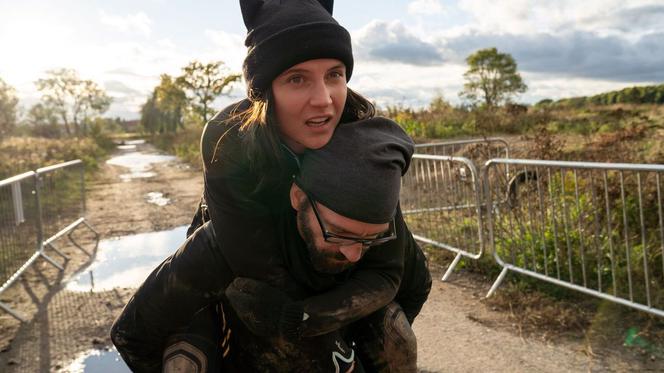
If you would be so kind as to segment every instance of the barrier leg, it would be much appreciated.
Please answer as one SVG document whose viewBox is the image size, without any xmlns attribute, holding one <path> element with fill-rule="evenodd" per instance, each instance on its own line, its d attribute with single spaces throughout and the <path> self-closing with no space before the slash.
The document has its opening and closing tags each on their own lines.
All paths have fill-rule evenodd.
<svg viewBox="0 0 664 373">
<path fill-rule="evenodd" d="M 508 267 L 503 267 L 502 271 L 501 272 L 496 280 L 490 289 L 486 296 L 486 298 L 490 297 L 496 290 L 503 280 L 508 271 Z"/>
<path fill-rule="evenodd" d="M 65 269 L 61 266 L 61 265 L 56 262 L 50 257 L 44 253 L 42 251 L 39 255 L 49 262 L 50 263 L 61 271 Z"/>
<path fill-rule="evenodd" d="M 73 231 L 72 231 L 67 234 L 67 236 L 68 240 L 76 247 L 87 255 L 92 257 L 91 253 L 90 253 L 77 242 L 76 241 L 72 236 Z"/>
<path fill-rule="evenodd" d="M 2 302 L 0 302 L 0 308 L 1 308 L 17 319 L 22 322 L 27 322 L 28 320 L 12 309 L 8 306 Z"/>
<path fill-rule="evenodd" d="M 56 247 L 52 242 L 49 242 L 45 245 L 49 247 L 62 257 L 63 259 L 67 260 L 68 258 L 65 254 Z"/>
<path fill-rule="evenodd" d="M 445 273 L 441 280 L 441 281 L 446 282 L 449 277 L 460 260 L 462 256 L 461 253 L 457 253 L 457 254 Z"/>
</svg>

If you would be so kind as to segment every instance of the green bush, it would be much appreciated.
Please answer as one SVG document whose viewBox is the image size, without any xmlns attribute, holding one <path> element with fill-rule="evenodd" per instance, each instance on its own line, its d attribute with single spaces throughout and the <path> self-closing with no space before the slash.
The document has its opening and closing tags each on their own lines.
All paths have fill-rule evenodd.
<svg viewBox="0 0 664 373">
<path fill-rule="evenodd" d="M 175 133 L 167 133 L 153 134 L 149 141 L 158 148 L 170 154 L 174 154 L 193 167 L 197 169 L 202 169 L 202 161 L 200 153 L 200 139 L 203 128 L 199 126 L 191 125 Z"/>
</svg>

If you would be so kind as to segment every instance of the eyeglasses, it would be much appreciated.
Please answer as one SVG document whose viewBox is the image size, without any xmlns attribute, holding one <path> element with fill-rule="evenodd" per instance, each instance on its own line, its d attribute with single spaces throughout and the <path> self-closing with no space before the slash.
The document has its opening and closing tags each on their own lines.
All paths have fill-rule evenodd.
<svg viewBox="0 0 664 373">
<path fill-rule="evenodd" d="M 381 233 L 378 237 L 369 239 L 364 239 L 353 237 L 349 237 L 336 234 L 327 230 L 325 227 L 317 209 L 315 200 L 305 193 L 311 205 L 322 232 L 325 241 L 331 243 L 347 246 L 359 243 L 366 247 L 375 246 L 396 239 L 395 222 L 393 218 L 389 225 L 388 231 Z"/>
</svg>

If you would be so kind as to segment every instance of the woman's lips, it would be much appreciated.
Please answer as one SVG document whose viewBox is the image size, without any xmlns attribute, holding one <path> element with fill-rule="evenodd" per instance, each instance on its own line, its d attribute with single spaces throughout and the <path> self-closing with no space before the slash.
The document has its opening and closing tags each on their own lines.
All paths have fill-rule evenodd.
<svg viewBox="0 0 664 373">
<path fill-rule="evenodd" d="M 310 127 L 321 127 L 327 124 L 328 124 L 331 119 L 331 116 L 326 116 L 324 117 L 316 117 L 309 119 L 305 121 L 305 124 Z"/>
</svg>

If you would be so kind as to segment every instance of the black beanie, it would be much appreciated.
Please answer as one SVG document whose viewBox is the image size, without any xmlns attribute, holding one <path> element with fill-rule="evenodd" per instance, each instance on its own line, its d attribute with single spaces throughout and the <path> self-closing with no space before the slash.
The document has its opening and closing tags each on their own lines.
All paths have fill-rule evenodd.
<svg viewBox="0 0 664 373">
<path fill-rule="evenodd" d="M 334 58 L 344 62 L 346 69 L 346 79 L 350 79 L 353 67 L 353 60 L 350 34 L 332 18 L 333 0 L 239 0 L 244 21 L 248 31 L 245 44 L 249 49 L 243 65 L 243 72 L 248 88 L 248 98 L 261 98 L 277 76 L 287 69 L 297 64 L 311 59 Z"/>
<path fill-rule="evenodd" d="M 401 178 L 408 169 L 415 145 L 412 140 L 397 123 L 383 117 L 376 117 L 369 119 L 347 123 L 340 123 L 327 145 L 315 150 L 306 150 L 303 156 L 299 173 L 294 182 L 314 199 L 340 215 L 367 223 L 380 224 L 388 222 L 394 217 L 399 198 Z"/>
</svg>

